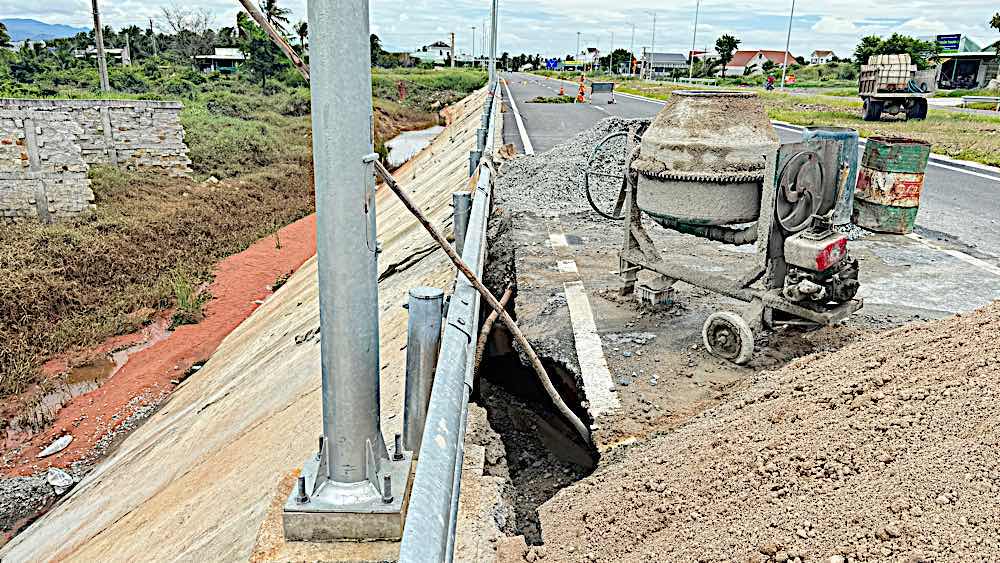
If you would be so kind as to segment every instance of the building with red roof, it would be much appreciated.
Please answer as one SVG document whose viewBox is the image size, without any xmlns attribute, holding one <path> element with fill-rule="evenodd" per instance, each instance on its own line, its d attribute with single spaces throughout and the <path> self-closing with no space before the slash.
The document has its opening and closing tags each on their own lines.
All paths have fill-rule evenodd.
<svg viewBox="0 0 1000 563">
<path fill-rule="evenodd" d="M 752 75 L 762 74 L 762 67 L 766 61 L 770 61 L 780 69 L 785 62 L 786 51 L 778 50 L 741 50 L 734 53 L 733 59 L 725 66 L 726 76 L 739 76 L 744 74 L 747 68 L 750 68 L 749 74 Z M 787 64 L 791 65 L 796 63 L 795 56 L 788 52 L 787 55 Z"/>
</svg>

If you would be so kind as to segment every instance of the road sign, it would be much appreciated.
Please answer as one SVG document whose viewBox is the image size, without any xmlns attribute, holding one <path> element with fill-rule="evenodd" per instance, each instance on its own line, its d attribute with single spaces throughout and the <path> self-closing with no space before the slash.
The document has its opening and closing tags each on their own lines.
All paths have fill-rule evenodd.
<svg viewBox="0 0 1000 563">
<path fill-rule="evenodd" d="M 961 34 L 948 34 L 944 35 L 936 35 L 936 41 L 943 53 L 954 52 L 958 52 L 961 41 Z"/>
</svg>

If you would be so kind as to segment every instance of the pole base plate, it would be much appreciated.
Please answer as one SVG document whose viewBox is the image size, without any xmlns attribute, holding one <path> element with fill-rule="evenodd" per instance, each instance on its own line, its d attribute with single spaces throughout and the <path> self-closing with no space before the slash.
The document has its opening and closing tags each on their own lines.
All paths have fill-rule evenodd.
<svg viewBox="0 0 1000 563">
<path fill-rule="evenodd" d="M 378 475 L 380 481 L 388 474 L 391 480 L 391 501 L 384 501 L 378 488 L 369 482 L 345 485 L 328 482 L 305 502 L 300 502 L 298 487 L 294 487 L 284 505 L 282 519 L 286 541 L 330 542 L 347 541 L 401 540 L 405 516 L 405 500 L 408 495 L 412 455 L 407 451 L 401 460 L 383 460 Z M 314 455 L 303 466 L 302 475 L 306 481 L 306 491 L 314 491 L 320 461 Z M 357 494 L 362 490 L 367 494 Z"/>
</svg>

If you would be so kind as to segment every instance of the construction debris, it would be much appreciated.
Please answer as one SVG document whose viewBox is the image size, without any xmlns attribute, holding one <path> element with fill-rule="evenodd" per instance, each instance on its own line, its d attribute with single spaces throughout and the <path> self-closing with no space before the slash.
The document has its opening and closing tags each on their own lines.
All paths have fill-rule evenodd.
<svg viewBox="0 0 1000 563">
<path fill-rule="evenodd" d="M 604 461 L 596 474 L 563 491 L 539 510 L 549 560 L 558 561 L 917 561 L 984 561 L 1000 559 L 1000 524 L 995 507 L 1000 499 L 1000 463 L 996 455 L 1000 434 L 1000 384 L 995 377 L 1000 369 L 1000 302 L 970 314 L 925 324 L 913 324 L 864 339 L 837 352 L 815 354 L 754 378 L 748 388 L 669 433 L 623 451 Z"/>
<path fill-rule="evenodd" d="M 591 128 L 541 154 L 530 156 L 519 156 L 503 165 L 495 187 L 497 204 L 509 211 L 527 211 L 561 213 L 592 211 L 584 192 L 584 175 L 595 146 L 609 134 L 624 131 L 649 121 L 610 117 L 600 121 Z M 598 170 L 611 174 L 621 174 L 624 169 L 625 157 L 625 137 L 620 137 L 607 144 L 599 154 Z M 610 200 L 616 198 L 621 186 L 613 181 L 609 180 L 600 182 L 594 194 L 598 199 L 604 196 Z"/>
</svg>

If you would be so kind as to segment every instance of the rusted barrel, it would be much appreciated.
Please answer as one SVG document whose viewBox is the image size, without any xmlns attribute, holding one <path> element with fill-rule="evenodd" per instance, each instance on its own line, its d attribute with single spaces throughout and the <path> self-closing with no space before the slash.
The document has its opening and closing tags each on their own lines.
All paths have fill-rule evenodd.
<svg viewBox="0 0 1000 563">
<path fill-rule="evenodd" d="M 858 148 L 859 136 L 857 130 L 844 127 L 834 127 L 819 126 L 815 127 L 806 127 L 803 133 L 803 141 L 812 139 L 837 141 L 840 148 L 838 155 L 837 168 L 843 172 L 838 185 L 840 196 L 837 200 L 833 219 L 835 225 L 844 225 L 851 222 L 853 212 L 855 187 L 857 183 L 859 153 Z"/>
<path fill-rule="evenodd" d="M 910 139 L 872 137 L 867 142 L 859 172 L 855 200 L 854 222 L 861 227 L 878 232 L 905 234 L 912 232 L 919 207 L 919 202 L 930 152 L 931 145 L 923 141 Z"/>
</svg>

